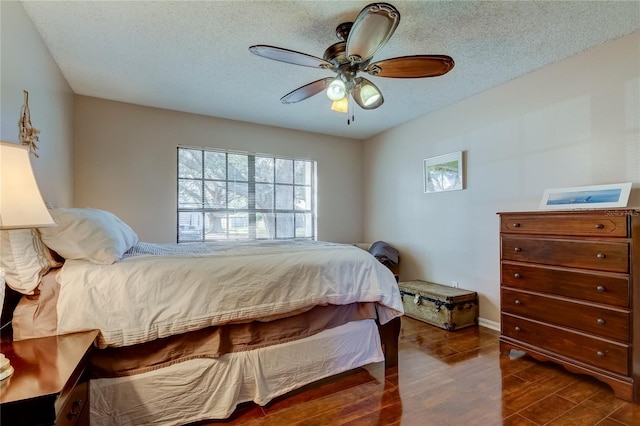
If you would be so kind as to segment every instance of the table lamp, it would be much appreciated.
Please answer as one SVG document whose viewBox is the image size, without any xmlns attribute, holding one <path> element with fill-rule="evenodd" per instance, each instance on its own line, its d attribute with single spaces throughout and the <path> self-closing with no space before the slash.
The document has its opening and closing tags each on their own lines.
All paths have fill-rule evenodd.
<svg viewBox="0 0 640 426">
<path fill-rule="evenodd" d="M 29 150 L 25 147 L 14 143 L 0 142 L 0 229 L 15 229 L 34 228 L 56 224 L 48 211 L 39 191 L 31 165 L 29 155 Z M 14 371 L 5 355 L 0 354 L 0 381 L 8 378 Z M 0 307 L 4 304 L 5 294 L 4 269 L 0 267 Z"/>
</svg>

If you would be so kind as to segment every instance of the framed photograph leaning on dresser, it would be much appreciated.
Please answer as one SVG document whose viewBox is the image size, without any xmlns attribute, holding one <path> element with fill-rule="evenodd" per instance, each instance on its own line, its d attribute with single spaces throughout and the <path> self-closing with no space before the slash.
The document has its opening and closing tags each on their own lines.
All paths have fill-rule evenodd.
<svg viewBox="0 0 640 426">
<path fill-rule="evenodd" d="M 463 152 L 460 151 L 452 153 L 426 159 L 423 164 L 424 180 L 424 193 L 460 190 L 464 189 L 464 175 Z"/>
<path fill-rule="evenodd" d="M 539 207 L 540 210 L 559 210 L 607 208 L 626 207 L 627 205 L 632 183 L 624 183 L 576 187 L 549 189 L 545 190 Z"/>
</svg>

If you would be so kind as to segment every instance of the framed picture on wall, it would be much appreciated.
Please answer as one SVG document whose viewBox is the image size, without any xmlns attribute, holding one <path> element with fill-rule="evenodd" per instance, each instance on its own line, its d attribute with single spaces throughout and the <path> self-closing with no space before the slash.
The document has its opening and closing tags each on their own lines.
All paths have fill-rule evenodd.
<svg viewBox="0 0 640 426">
<path fill-rule="evenodd" d="M 463 152 L 460 151 L 452 153 L 426 159 L 423 161 L 424 185 L 424 192 L 428 193 L 460 190 L 464 189 L 464 175 Z"/>
<path fill-rule="evenodd" d="M 626 207 L 627 205 L 632 183 L 627 183 L 561 188 L 549 189 L 545 190 L 540 204 L 539 209 L 546 210 L 573 209 L 586 209 L 607 208 Z"/>
</svg>

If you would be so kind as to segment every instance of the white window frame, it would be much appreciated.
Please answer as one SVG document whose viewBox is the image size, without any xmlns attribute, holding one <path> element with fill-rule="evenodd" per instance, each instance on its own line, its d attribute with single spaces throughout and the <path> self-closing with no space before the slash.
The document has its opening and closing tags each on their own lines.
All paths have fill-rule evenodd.
<svg viewBox="0 0 640 426">
<path fill-rule="evenodd" d="M 177 146 L 177 243 L 228 240 L 284 239 L 317 239 L 317 217 L 316 164 L 314 160 L 200 147 Z M 231 160 L 241 161 L 246 156 L 246 170 L 240 171 L 243 167 L 234 168 Z M 272 161 L 273 176 L 262 177 L 270 171 L 268 164 Z M 207 161 L 214 165 L 218 160 L 218 168 L 207 168 Z M 260 172 L 256 174 L 256 161 L 261 162 Z M 224 155 L 224 174 L 220 166 Z M 183 157 L 185 164 L 180 164 Z"/>
</svg>

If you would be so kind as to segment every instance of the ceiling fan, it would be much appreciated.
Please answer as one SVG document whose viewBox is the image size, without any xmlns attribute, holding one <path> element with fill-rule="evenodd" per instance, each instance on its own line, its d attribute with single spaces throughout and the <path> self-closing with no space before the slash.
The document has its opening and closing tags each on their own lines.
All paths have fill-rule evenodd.
<svg viewBox="0 0 640 426">
<path fill-rule="evenodd" d="M 281 103 L 288 104 L 299 102 L 326 90 L 326 94 L 333 102 L 332 109 L 347 113 L 348 95 L 364 110 L 372 110 L 382 105 L 384 101 L 381 91 L 369 80 L 357 74 L 363 72 L 377 77 L 398 78 L 420 78 L 441 76 L 450 71 L 454 66 L 453 58 L 445 55 L 416 55 L 390 58 L 371 63 L 372 58 L 379 49 L 386 44 L 399 24 L 400 13 L 393 5 L 386 3 L 372 3 L 362 9 L 354 22 L 346 22 L 336 26 L 336 35 L 340 41 L 328 47 L 321 58 L 288 49 L 266 45 L 256 45 L 249 47 L 250 52 L 262 57 L 291 64 L 324 69 L 333 71 L 338 75 L 314 81 L 296 89 L 281 98 Z"/>
</svg>

